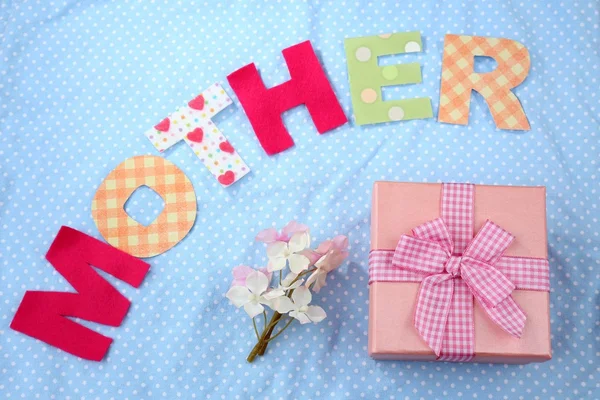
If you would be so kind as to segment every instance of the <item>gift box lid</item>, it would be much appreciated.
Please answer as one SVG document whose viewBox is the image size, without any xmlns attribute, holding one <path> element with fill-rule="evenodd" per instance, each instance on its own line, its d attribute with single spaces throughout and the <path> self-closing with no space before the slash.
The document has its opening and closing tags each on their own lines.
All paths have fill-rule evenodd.
<svg viewBox="0 0 600 400">
<path fill-rule="evenodd" d="M 545 205 L 546 191 L 545 187 L 475 185 L 474 234 L 490 219 L 512 233 L 516 238 L 504 255 L 511 256 L 547 258 L 546 209 Z M 386 249 L 393 250 L 402 234 L 410 234 L 414 227 L 439 217 L 440 213 L 441 183 L 410 183 L 378 181 L 374 183 L 371 225 L 371 249 Z"/>
</svg>

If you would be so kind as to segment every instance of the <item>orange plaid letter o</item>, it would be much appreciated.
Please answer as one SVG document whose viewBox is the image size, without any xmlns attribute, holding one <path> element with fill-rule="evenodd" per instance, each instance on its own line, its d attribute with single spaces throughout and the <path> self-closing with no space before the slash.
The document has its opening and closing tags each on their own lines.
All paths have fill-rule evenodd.
<svg viewBox="0 0 600 400">
<path fill-rule="evenodd" d="M 109 244 L 134 256 L 140 258 L 158 255 L 172 248 L 185 237 L 192 227 L 196 217 L 196 196 L 191 182 L 182 170 L 166 159 L 154 156 L 136 156 L 126 160 L 109 173 L 98 189 L 92 202 L 92 217 L 100 233 Z M 144 184 L 157 192 L 166 204 L 162 212 L 149 226 L 144 226 L 130 217 L 124 209 L 124 204 L 135 190 Z"/>
</svg>

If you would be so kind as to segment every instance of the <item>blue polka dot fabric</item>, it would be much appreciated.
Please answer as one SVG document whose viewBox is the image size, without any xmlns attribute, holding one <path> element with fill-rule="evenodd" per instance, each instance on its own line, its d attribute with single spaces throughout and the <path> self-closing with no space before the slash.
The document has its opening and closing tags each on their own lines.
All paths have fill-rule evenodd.
<svg viewBox="0 0 600 400">
<path fill-rule="evenodd" d="M 0 399 L 301 399 L 316 398 L 447 399 L 600 399 L 600 313 L 599 160 L 600 104 L 599 3 L 591 1 L 442 2 L 424 1 L 355 2 L 351 1 L 280 2 L 204 1 L 142 2 L 127 0 L 92 1 L 7 1 L 0 3 Z M 541 364 L 507 365 L 374 361 L 367 356 L 368 295 L 367 274 L 372 183 L 377 180 L 425 182 L 457 181 L 484 184 L 547 186 L 553 360 Z M 80 323 L 115 339 L 106 358 L 98 363 L 82 360 L 8 328 L 25 290 L 70 291 L 71 287 L 43 257 L 62 224 L 101 238 L 91 218 L 91 199 L 106 175 L 126 158 L 142 154 L 158 154 L 143 133 L 215 82 L 220 82 L 235 102 L 216 117 L 215 122 L 253 172 L 225 190 L 183 142 L 163 154 L 189 176 L 198 196 L 198 218 L 189 235 L 173 249 L 149 260 L 152 268 L 138 290 L 108 275 L 101 274 L 133 302 L 123 325 L 115 328 L 84 321 Z M 310 39 L 348 117 L 352 115 L 343 38 L 418 30 L 423 38 L 423 52 L 389 58 L 380 63 L 420 62 L 424 83 L 385 89 L 386 98 L 430 97 L 437 116 L 444 33 L 511 38 L 523 42 L 531 54 L 532 68 L 525 82 L 515 89 L 531 124 L 530 132 L 497 131 L 483 98 L 474 94 L 468 126 L 447 125 L 428 119 L 357 127 L 353 122 L 319 136 L 306 109 L 300 106 L 283 114 L 296 146 L 274 157 L 265 156 L 225 76 L 244 65 L 255 62 L 268 88 L 290 78 L 280 50 Z M 267 226 L 283 227 L 292 218 L 310 226 L 316 243 L 342 233 L 350 238 L 350 259 L 332 275 L 315 300 L 329 315 L 320 325 L 293 325 L 252 365 L 244 360 L 255 341 L 253 327 L 243 311 L 234 308 L 224 296 L 232 280 L 231 269 L 237 265 L 266 266 L 264 244 L 254 242 L 255 233 Z M 141 222 L 150 222 L 161 211 L 161 200 L 150 191 L 140 190 L 127 202 L 127 211 Z"/>
</svg>

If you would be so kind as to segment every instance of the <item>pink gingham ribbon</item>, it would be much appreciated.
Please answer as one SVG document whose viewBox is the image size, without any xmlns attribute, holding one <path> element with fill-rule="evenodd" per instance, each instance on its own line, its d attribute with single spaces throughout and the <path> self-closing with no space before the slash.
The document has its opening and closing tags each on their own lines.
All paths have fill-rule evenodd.
<svg viewBox="0 0 600 400">
<path fill-rule="evenodd" d="M 517 338 L 521 336 L 526 320 L 525 314 L 511 296 L 512 291 L 516 289 L 549 291 L 549 268 L 547 259 L 519 257 L 503 257 L 504 253 L 514 239 L 513 235 L 488 220 L 473 239 L 473 202 L 474 186 L 467 184 L 444 184 L 442 188 L 441 217 L 412 229 L 413 236 L 402 235 L 395 250 L 373 250 L 369 257 L 370 283 L 379 281 L 396 282 L 421 282 L 415 312 L 414 325 L 421 336 L 441 361 L 469 361 L 474 355 L 473 297 L 477 300 L 490 318 L 506 332 Z"/>
</svg>

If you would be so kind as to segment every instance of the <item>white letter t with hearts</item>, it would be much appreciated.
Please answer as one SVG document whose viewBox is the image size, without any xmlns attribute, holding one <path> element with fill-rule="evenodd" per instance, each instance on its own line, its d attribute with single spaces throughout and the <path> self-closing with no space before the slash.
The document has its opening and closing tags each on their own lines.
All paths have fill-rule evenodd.
<svg viewBox="0 0 600 400">
<path fill-rule="evenodd" d="M 180 108 L 145 133 L 155 148 L 162 152 L 182 139 L 188 144 L 208 169 L 223 186 L 229 186 L 247 174 L 250 170 L 229 142 L 212 121 L 212 117 L 232 103 L 232 101 L 224 90 L 219 84 L 215 83 L 185 106 Z"/>
</svg>

